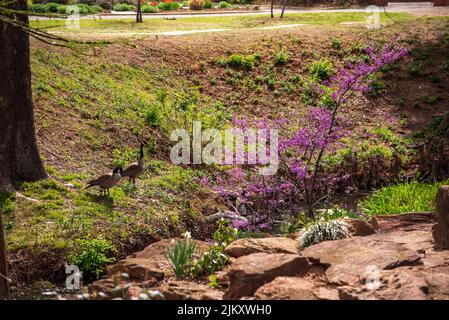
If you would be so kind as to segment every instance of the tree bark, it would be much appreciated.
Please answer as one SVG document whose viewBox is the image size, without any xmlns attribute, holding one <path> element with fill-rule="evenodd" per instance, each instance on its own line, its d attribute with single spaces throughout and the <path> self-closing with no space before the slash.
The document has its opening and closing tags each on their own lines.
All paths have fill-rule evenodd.
<svg viewBox="0 0 449 320">
<path fill-rule="evenodd" d="M 8 273 L 7 267 L 6 250 L 6 246 L 4 234 L 3 229 L 2 217 L 2 213 L 0 211 L 0 300 L 3 300 L 8 299 L 9 295 L 8 280 L 7 281 Z"/>
<path fill-rule="evenodd" d="M 143 21 L 141 7 L 141 0 L 138 0 L 137 4 L 137 8 L 136 21 L 138 23 L 142 23 Z"/>
<path fill-rule="evenodd" d="M 47 176 L 40 158 L 36 142 L 32 96 L 31 91 L 31 81 L 29 39 L 28 34 L 21 29 L 6 22 L 0 21 L 0 125 L 0 135 L 1 139 L 0 148 L 0 192 L 9 192 L 14 191 L 14 183 L 20 181 L 33 181 L 41 179 Z M 11 3 L 10 8 L 21 10 L 27 10 L 27 0 L 19 0 Z M 15 18 L 28 24 L 28 16 L 15 14 Z"/>
<path fill-rule="evenodd" d="M 288 2 L 288 0 L 284 0 L 284 1 L 281 13 L 280 18 L 283 18 L 284 17 L 284 13 L 286 8 L 286 6 Z"/>
<path fill-rule="evenodd" d="M 274 18 L 274 0 L 271 0 L 271 18 Z"/>
</svg>

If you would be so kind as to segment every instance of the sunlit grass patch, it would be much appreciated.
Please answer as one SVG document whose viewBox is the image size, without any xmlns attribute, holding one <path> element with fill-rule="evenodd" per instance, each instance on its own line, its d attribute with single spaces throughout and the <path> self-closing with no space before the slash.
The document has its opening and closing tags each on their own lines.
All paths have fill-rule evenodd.
<svg viewBox="0 0 449 320">
<path fill-rule="evenodd" d="M 432 211 L 435 207 L 435 199 L 438 187 L 445 184 L 449 184 L 449 180 L 438 182 L 439 183 L 428 184 L 419 182 L 403 183 L 383 188 L 375 192 L 364 201 L 361 204 L 364 213 L 371 215 L 387 215 L 411 212 Z"/>
</svg>

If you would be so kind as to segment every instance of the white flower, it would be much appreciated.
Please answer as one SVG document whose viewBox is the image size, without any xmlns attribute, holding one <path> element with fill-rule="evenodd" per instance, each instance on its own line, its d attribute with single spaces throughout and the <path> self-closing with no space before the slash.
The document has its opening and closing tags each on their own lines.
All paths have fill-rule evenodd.
<svg viewBox="0 0 449 320">
<path fill-rule="evenodd" d="M 183 236 L 184 238 L 189 239 L 191 238 L 191 233 L 187 231 L 183 234 Z"/>
</svg>

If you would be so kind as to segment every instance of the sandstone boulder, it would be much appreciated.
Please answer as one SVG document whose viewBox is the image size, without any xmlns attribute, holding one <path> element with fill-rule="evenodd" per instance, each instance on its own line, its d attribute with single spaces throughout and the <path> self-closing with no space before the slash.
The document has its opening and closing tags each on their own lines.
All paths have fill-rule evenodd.
<svg viewBox="0 0 449 320">
<path fill-rule="evenodd" d="M 258 288 L 267 283 L 280 276 L 300 276 L 306 274 L 310 268 L 310 264 L 308 259 L 297 254 L 289 254 L 279 253 L 275 254 L 261 253 L 255 253 L 238 258 L 230 267 L 228 272 L 229 282 L 229 287 L 224 296 L 225 299 L 237 299 L 246 296 L 252 296 Z"/>
<path fill-rule="evenodd" d="M 436 199 L 436 209 L 438 217 L 438 221 L 432 229 L 432 233 L 435 243 L 436 247 L 443 249 L 449 249 L 449 186 L 441 186 L 438 191 Z"/>
<path fill-rule="evenodd" d="M 298 248 L 298 242 L 294 240 L 289 238 L 277 237 L 272 237 L 268 238 L 247 238 L 236 240 L 226 247 L 225 252 L 229 255 L 236 258 L 254 253 L 260 252 L 271 253 L 284 253 L 297 254 L 299 249 Z"/>
<path fill-rule="evenodd" d="M 166 300 L 221 300 L 223 296 L 223 292 L 217 289 L 213 289 L 205 284 L 201 284 L 187 281 L 183 281 L 171 280 L 173 281 L 166 282 L 157 288 Z"/>
<path fill-rule="evenodd" d="M 375 235 L 367 237 L 357 237 L 340 240 L 323 242 L 309 247 L 301 252 L 303 256 L 308 257 L 311 262 L 328 267 L 325 274 L 329 283 L 337 285 L 346 285 L 360 282 L 360 277 L 368 270 L 375 267 L 380 270 L 393 269 L 401 266 L 422 265 L 422 261 L 420 255 L 415 251 L 408 248 L 401 242 L 394 242 L 394 236 L 389 235 L 389 240 L 383 239 L 383 235 Z"/>
<path fill-rule="evenodd" d="M 321 285 L 323 283 L 317 283 L 312 279 L 306 279 L 302 277 L 276 277 L 273 281 L 266 284 L 259 288 L 255 293 L 255 297 L 262 300 L 339 300 L 339 295 L 337 290 L 333 288 L 327 288 Z"/>
<path fill-rule="evenodd" d="M 366 279 L 361 279 L 361 283 L 357 286 L 344 286 L 338 288 L 340 297 L 343 300 L 427 300 L 428 286 L 424 278 L 420 273 L 408 268 L 397 268 L 399 269 L 383 271 L 379 274 L 379 279 L 370 279 L 368 282 L 370 286 L 366 284 Z M 378 281 L 377 284 L 372 281 Z"/>
<path fill-rule="evenodd" d="M 368 222 L 358 219 L 357 219 L 346 218 L 342 220 L 347 223 L 349 226 L 349 231 L 352 236 L 366 236 L 371 235 L 376 233 L 376 231 L 375 227 Z"/>
</svg>

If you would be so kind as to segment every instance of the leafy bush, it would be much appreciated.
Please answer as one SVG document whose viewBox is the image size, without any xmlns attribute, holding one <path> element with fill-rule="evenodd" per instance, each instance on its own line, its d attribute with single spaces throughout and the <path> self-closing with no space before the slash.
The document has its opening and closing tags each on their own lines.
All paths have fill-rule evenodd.
<svg viewBox="0 0 449 320">
<path fill-rule="evenodd" d="M 173 1 L 163 1 L 165 2 L 160 2 L 157 6 L 158 9 L 166 11 L 170 11 L 177 10 L 180 8 L 180 4 L 177 2 Z"/>
<path fill-rule="evenodd" d="M 434 210 L 434 204 L 437 191 L 440 185 L 449 184 L 449 180 L 432 184 L 427 184 L 418 182 L 404 183 L 382 188 L 372 194 L 365 200 L 361 204 L 363 212 L 369 215 L 387 215 L 411 212 L 430 211 Z"/>
<path fill-rule="evenodd" d="M 63 5 L 59 5 L 57 9 L 57 13 L 60 14 L 66 14 L 67 12 L 67 6 Z"/>
<path fill-rule="evenodd" d="M 57 13 L 57 12 L 59 5 L 59 4 L 51 2 L 50 2 L 46 4 L 45 5 L 45 12 L 52 13 Z"/>
<path fill-rule="evenodd" d="M 185 0 L 181 2 L 181 7 L 189 7 L 189 1 L 187 0 Z"/>
<path fill-rule="evenodd" d="M 340 50 L 342 45 L 342 40 L 339 38 L 333 38 L 332 43 L 332 47 L 336 50 Z"/>
<path fill-rule="evenodd" d="M 145 5 L 141 7 L 142 12 L 145 13 L 156 13 L 158 10 L 159 9 L 155 6 L 147 5 Z"/>
<path fill-rule="evenodd" d="M 191 267 L 193 260 L 193 255 L 196 248 L 196 244 L 190 239 L 190 234 L 186 233 L 183 239 L 178 239 L 173 248 L 173 249 L 165 253 L 167 260 L 169 260 L 174 270 L 176 277 L 180 278 L 186 275 Z"/>
<path fill-rule="evenodd" d="M 102 239 L 79 239 L 75 241 L 75 250 L 68 258 L 71 264 L 78 266 L 82 272 L 95 275 L 97 278 L 102 273 L 105 266 L 115 261 L 114 257 L 110 256 L 116 252 L 115 246 L 109 241 Z"/>
<path fill-rule="evenodd" d="M 322 59 L 315 61 L 310 64 L 309 69 L 310 74 L 312 75 L 314 79 L 321 82 L 329 78 L 333 75 L 334 71 L 333 67 L 331 62 L 325 59 Z"/>
<path fill-rule="evenodd" d="M 209 9 L 213 8 L 213 5 L 211 1 L 209 0 L 205 0 L 204 3 L 203 8 L 205 9 Z"/>
<path fill-rule="evenodd" d="M 231 4 L 225 1 L 221 1 L 220 3 L 219 1 L 218 7 L 221 8 L 231 8 L 232 6 Z"/>
<path fill-rule="evenodd" d="M 161 118 L 156 106 L 150 106 L 152 107 L 148 108 L 145 114 L 145 122 L 149 125 L 153 127 L 158 127 L 161 123 Z"/>
<path fill-rule="evenodd" d="M 46 12 L 46 8 L 44 4 L 33 4 L 28 6 L 28 10 L 31 12 L 38 13 L 44 13 Z"/>
<path fill-rule="evenodd" d="M 234 68 L 243 68 L 247 70 L 252 70 L 256 64 L 258 64 L 261 58 L 259 54 L 255 53 L 257 54 L 247 55 L 246 56 L 239 54 L 234 54 L 230 56 L 227 60 L 220 61 L 220 65 L 221 64 L 227 65 Z"/>
<path fill-rule="evenodd" d="M 130 4 L 124 3 L 120 3 L 115 5 L 114 4 L 113 10 L 116 11 L 133 11 L 137 8 L 135 6 Z"/>
<path fill-rule="evenodd" d="M 304 248 L 324 241 L 333 240 L 337 240 L 347 238 L 350 234 L 348 228 L 348 224 L 343 221 L 335 220 L 330 221 L 320 221 L 315 223 L 306 229 L 305 234 L 300 238 L 301 246 Z"/>
<path fill-rule="evenodd" d="M 278 64 L 284 64 L 288 62 L 289 58 L 289 54 L 283 49 L 275 53 L 275 63 Z"/>
<path fill-rule="evenodd" d="M 190 0 L 189 4 L 189 8 L 192 10 L 202 10 L 204 6 L 204 0 Z"/>
<path fill-rule="evenodd" d="M 218 227 L 213 236 L 214 243 L 210 249 L 202 255 L 200 259 L 196 263 L 193 269 L 194 276 L 200 276 L 206 274 L 212 274 L 221 269 L 225 267 L 227 263 L 229 258 L 224 251 L 227 245 L 228 245 L 237 238 L 237 229 L 233 228 L 229 226 L 229 221 L 222 219 L 218 223 Z"/>
<path fill-rule="evenodd" d="M 371 89 L 371 94 L 376 97 L 381 95 L 384 91 L 385 89 L 385 85 L 383 82 L 379 81 L 374 81 L 370 83 Z"/>
</svg>

